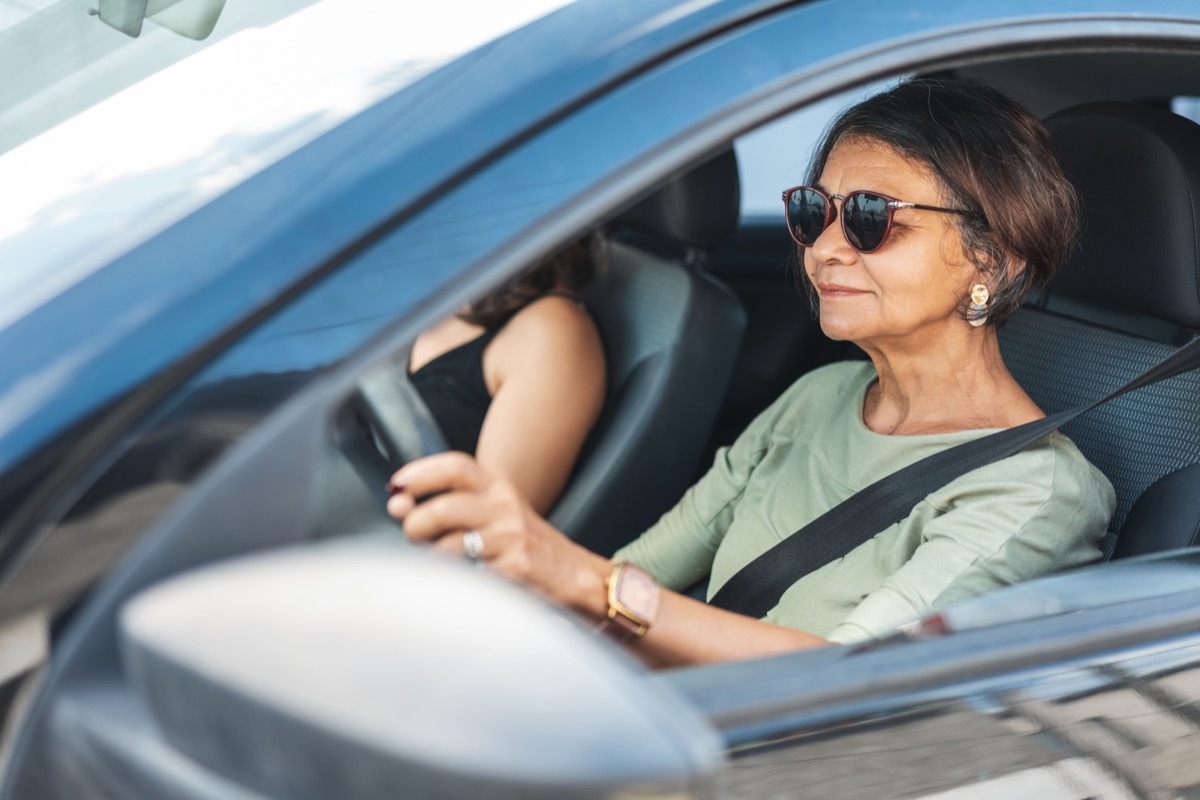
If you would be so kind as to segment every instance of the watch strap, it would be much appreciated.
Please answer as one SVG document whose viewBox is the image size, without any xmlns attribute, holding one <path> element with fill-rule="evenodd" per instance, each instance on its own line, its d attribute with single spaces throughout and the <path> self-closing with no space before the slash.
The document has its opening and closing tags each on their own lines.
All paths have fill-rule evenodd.
<svg viewBox="0 0 1200 800">
<path fill-rule="evenodd" d="M 657 614 L 658 598 L 654 600 L 651 618 L 644 618 L 622 601 L 620 595 L 624 585 L 623 580 L 627 573 L 637 573 L 636 577 L 649 584 L 654 585 L 653 578 L 644 570 L 629 562 L 619 561 L 614 564 L 611 572 L 605 582 L 608 603 L 606 615 L 597 626 L 597 630 L 623 644 L 635 639 L 643 637 L 653 621 L 653 614 Z"/>
<path fill-rule="evenodd" d="M 644 635 L 647 626 L 641 625 L 624 615 L 610 608 L 610 613 L 597 626 L 598 631 L 621 644 L 625 644 Z"/>
</svg>

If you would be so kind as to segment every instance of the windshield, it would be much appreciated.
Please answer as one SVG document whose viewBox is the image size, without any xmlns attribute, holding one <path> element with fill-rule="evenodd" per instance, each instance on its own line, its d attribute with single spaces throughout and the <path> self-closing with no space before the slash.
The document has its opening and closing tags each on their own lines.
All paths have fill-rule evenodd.
<svg viewBox="0 0 1200 800">
<path fill-rule="evenodd" d="M 564 0 L 519 0 L 496 4 L 449 0 L 425 6 L 391 0 L 104 0 L 90 4 L 76 0 L 0 0 L 0 157 L 0 186 L 21 188 L 0 195 L 0 328 L 209 200 L 351 116 L 463 52 L 565 4 Z"/>
<path fill-rule="evenodd" d="M 255 0 L 249 3 L 233 1 L 223 8 L 213 29 L 203 40 L 192 39 L 150 19 L 141 28 L 136 38 L 110 25 L 107 17 L 87 12 L 90 4 L 67 0 L 0 0 L 0 73 L 6 77 L 0 84 L 0 154 L 122 89 L 243 29 L 271 24 L 315 0 Z M 93 10 L 107 10 L 109 4 L 97 2 Z M 184 0 L 184 6 L 197 0 Z"/>
</svg>

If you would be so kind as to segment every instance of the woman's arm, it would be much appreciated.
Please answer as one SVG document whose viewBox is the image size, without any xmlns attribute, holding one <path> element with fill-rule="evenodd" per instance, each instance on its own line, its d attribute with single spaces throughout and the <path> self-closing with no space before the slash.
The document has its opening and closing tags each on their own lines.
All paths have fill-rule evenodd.
<svg viewBox="0 0 1200 800">
<path fill-rule="evenodd" d="M 886 635 L 899 626 L 966 599 L 1052 573 L 1094 562 L 1102 555 L 1099 547 L 1115 503 L 1111 485 L 1062 437 L 1056 435 L 1017 454 L 971 472 L 934 491 L 914 509 L 913 516 L 920 519 L 920 543 L 910 557 L 875 588 L 828 635 L 832 641 L 851 642 Z M 855 553 L 842 561 L 851 570 Z"/>
<path fill-rule="evenodd" d="M 515 315 L 490 345 L 484 356 L 485 377 L 494 396 L 482 426 L 475 455 L 480 464 L 509 478 L 539 513 L 546 514 L 560 495 L 585 440 L 603 408 L 606 382 L 605 358 L 597 330 L 587 312 L 571 300 L 550 295 L 534 302 Z"/>
<path fill-rule="evenodd" d="M 654 666 L 667 667 L 757 658 L 827 645 L 828 641 L 806 632 L 769 623 L 721 609 L 680 594 L 663 589 L 657 619 L 642 639 L 633 641 L 632 647 L 646 662 Z M 605 588 L 601 582 L 599 604 L 593 603 L 584 614 L 588 619 L 601 619 L 607 612 Z M 608 575 L 610 566 L 606 565 L 604 576 Z"/>
<path fill-rule="evenodd" d="M 597 622 L 607 614 L 606 581 L 613 563 L 568 540 L 535 512 L 511 481 L 493 474 L 462 453 L 448 453 L 414 461 L 395 473 L 388 512 L 404 522 L 406 536 L 415 541 L 432 543 L 437 549 L 462 554 L 464 533 L 475 529 L 482 535 L 484 546 L 481 557 L 492 569 L 530 587 L 558 603 L 578 611 L 586 618 Z M 658 615 L 645 637 L 634 646 L 649 663 L 666 666 L 758 657 L 826 644 L 820 637 L 724 611 L 663 589 Z"/>
</svg>

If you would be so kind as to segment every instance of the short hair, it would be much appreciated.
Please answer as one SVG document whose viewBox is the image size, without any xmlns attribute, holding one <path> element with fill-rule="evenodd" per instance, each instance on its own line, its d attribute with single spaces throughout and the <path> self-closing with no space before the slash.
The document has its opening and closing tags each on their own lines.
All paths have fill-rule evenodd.
<svg viewBox="0 0 1200 800">
<path fill-rule="evenodd" d="M 466 311 L 458 314 L 460 319 L 490 329 L 501 327 L 519 311 L 534 301 L 550 294 L 557 294 L 581 302 L 583 292 L 597 278 L 606 259 L 605 237 L 595 232 L 538 261 L 482 298 L 470 304 Z"/>
<path fill-rule="evenodd" d="M 830 126 L 810 165 L 810 183 L 816 183 L 833 148 L 839 141 L 857 139 L 880 143 L 930 170 L 941 185 L 946 205 L 969 212 L 954 216 L 965 254 L 993 284 L 987 313 L 989 324 L 1001 323 L 1033 290 L 1047 285 L 1075 241 L 1079 223 L 1079 199 L 1058 161 L 1048 130 L 1030 111 L 990 86 L 972 79 L 921 77 L 902 82 L 847 109 Z M 980 315 L 969 308 L 970 297 L 961 298 L 960 314 L 966 319 Z M 1024 262 L 1024 269 L 1013 271 L 1012 257 Z"/>
</svg>

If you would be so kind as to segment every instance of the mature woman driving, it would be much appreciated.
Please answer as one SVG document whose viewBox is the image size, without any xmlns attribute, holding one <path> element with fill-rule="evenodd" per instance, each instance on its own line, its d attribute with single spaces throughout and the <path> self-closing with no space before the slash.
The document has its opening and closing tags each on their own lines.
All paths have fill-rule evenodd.
<svg viewBox="0 0 1200 800">
<path fill-rule="evenodd" d="M 1053 153 L 1047 132 L 1030 113 L 986 85 L 960 80 L 917 79 L 863 101 L 837 118 L 814 158 L 808 185 L 786 190 L 787 219 L 825 335 L 857 344 L 870 360 L 832 364 L 805 375 L 755 420 L 733 445 L 718 452 L 712 469 L 658 523 L 609 560 L 576 545 L 537 515 L 508 482 L 462 454 L 441 454 L 409 463 L 395 474 L 388 509 L 412 539 L 473 558 L 622 635 L 648 662 L 669 665 L 751 657 L 883 635 L 940 607 L 1004 585 L 1094 560 L 1115 501 L 1111 485 L 1061 433 L 1050 434 L 1018 453 L 955 479 L 917 504 L 908 516 L 845 555 L 797 579 L 762 620 L 735 614 L 676 593 L 711 572 L 710 596 L 747 563 L 867 485 L 934 452 L 1045 416 L 1006 369 L 995 328 L 1032 289 L 1046 284 L 1068 249 L 1077 224 L 1077 200 Z"/>
</svg>

